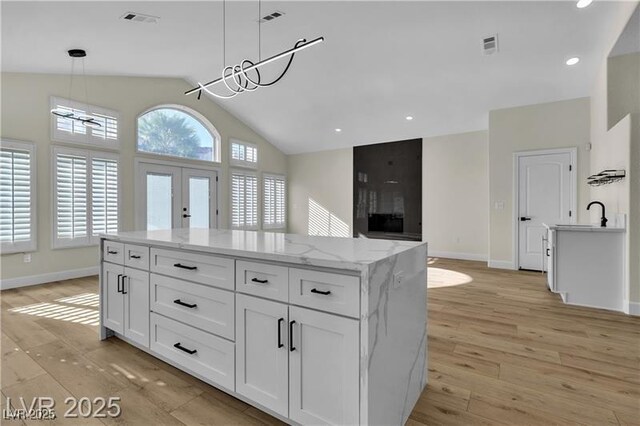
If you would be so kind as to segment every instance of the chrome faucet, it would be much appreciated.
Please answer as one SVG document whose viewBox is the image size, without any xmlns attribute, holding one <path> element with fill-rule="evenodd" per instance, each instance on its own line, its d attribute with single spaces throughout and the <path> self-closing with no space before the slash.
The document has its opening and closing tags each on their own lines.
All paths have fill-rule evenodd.
<svg viewBox="0 0 640 426">
<path fill-rule="evenodd" d="M 601 206 L 602 210 L 601 223 L 601 227 L 606 227 L 606 222 L 607 224 L 608 220 L 605 216 L 605 207 L 603 203 L 598 201 L 593 201 L 589 203 L 587 207 L 587 209 L 588 211 L 593 204 L 597 204 Z"/>
</svg>

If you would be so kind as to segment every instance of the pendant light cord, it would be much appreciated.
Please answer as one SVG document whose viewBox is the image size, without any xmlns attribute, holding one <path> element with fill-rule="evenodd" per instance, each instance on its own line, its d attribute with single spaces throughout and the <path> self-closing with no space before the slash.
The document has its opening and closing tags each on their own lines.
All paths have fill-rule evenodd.
<svg viewBox="0 0 640 426">
<path fill-rule="evenodd" d="M 258 62 L 262 61 L 261 60 L 261 0 L 258 0 Z"/>
<path fill-rule="evenodd" d="M 226 67 L 226 0 L 223 0 L 223 68 Z"/>
</svg>

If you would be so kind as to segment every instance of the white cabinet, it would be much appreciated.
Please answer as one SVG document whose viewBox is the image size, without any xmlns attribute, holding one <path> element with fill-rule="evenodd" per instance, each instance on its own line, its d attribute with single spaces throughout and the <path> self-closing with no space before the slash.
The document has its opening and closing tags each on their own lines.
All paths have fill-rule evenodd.
<svg viewBox="0 0 640 426">
<path fill-rule="evenodd" d="M 149 346 L 149 276 L 148 272 L 109 263 L 103 263 L 103 277 L 102 302 L 103 322 L 104 326 L 127 337 L 136 342 L 147 347 Z"/>
<path fill-rule="evenodd" d="M 359 321 L 302 308 L 289 306 L 289 321 L 290 337 L 289 348 L 290 354 L 289 361 L 290 365 L 289 378 L 290 383 L 289 416 L 292 420 L 301 424 L 359 425 Z"/>
<path fill-rule="evenodd" d="M 286 417 L 288 416 L 288 406 L 289 388 L 288 377 L 289 353 L 287 341 L 288 305 L 248 296 L 237 294 L 236 302 L 236 392 Z"/>
</svg>

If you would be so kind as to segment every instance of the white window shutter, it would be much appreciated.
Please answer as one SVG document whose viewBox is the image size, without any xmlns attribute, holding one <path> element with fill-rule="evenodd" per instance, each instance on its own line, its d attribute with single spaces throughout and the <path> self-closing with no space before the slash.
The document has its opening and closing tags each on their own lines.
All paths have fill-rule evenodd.
<svg viewBox="0 0 640 426">
<path fill-rule="evenodd" d="M 62 154 L 58 154 L 56 158 L 56 189 L 55 200 L 57 226 L 56 239 L 70 239 L 83 238 L 87 236 L 87 159 L 84 157 Z"/>
<path fill-rule="evenodd" d="M 245 167 L 255 169 L 257 168 L 258 160 L 258 149 L 256 145 L 232 139 L 230 152 L 231 156 L 231 165 L 236 166 Z"/>
<path fill-rule="evenodd" d="M 118 165 L 117 161 L 111 159 L 93 158 L 92 161 L 91 191 L 92 207 L 92 235 L 96 235 L 101 233 L 118 232 Z"/>
<path fill-rule="evenodd" d="M 252 175 L 233 173 L 231 181 L 231 191 L 232 205 L 231 224 L 233 228 L 256 228 L 258 224 L 258 205 L 257 182 L 257 177 Z"/>
<path fill-rule="evenodd" d="M 28 149 L 13 149 L 3 147 L 0 151 L 0 241 L 4 252 L 26 251 L 35 249 L 35 237 L 33 231 L 34 220 L 32 207 L 34 193 L 33 188 L 35 184 L 32 179 L 32 151 Z"/>
<path fill-rule="evenodd" d="M 263 189 L 264 195 L 264 214 L 263 223 L 266 228 L 284 228 L 286 225 L 286 185 L 285 178 L 281 176 L 276 176 L 264 175 L 264 185 Z"/>
</svg>

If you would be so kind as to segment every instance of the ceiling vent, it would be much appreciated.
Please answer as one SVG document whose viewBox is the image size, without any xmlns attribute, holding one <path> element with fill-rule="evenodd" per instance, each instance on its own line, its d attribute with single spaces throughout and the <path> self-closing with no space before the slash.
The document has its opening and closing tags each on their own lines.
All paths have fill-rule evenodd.
<svg viewBox="0 0 640 426">
<path fill-rule="evenodd" d="M 495 35 L 494 35 L 483 38 L 483 54 L 486 55 L 490 55 L 494 54 L 498 52 L 498 38 L 497 34 Z"/>
<path fill-rule="evenodd" d="M 132 12 L 128 12 L 121 16 L 121 19 L 125 20 L 130 21 L 145 23 L 158 23 L 159 17 Z"/>
<path fill-rule="evenodd" d="M 261 23 L 269 22 L 274 20 L 284 15 L 284 12 L 279 11 L 275 11 L 275 12 L 269 14 L 262 17 L 259 21 Z"/>
</svg>

